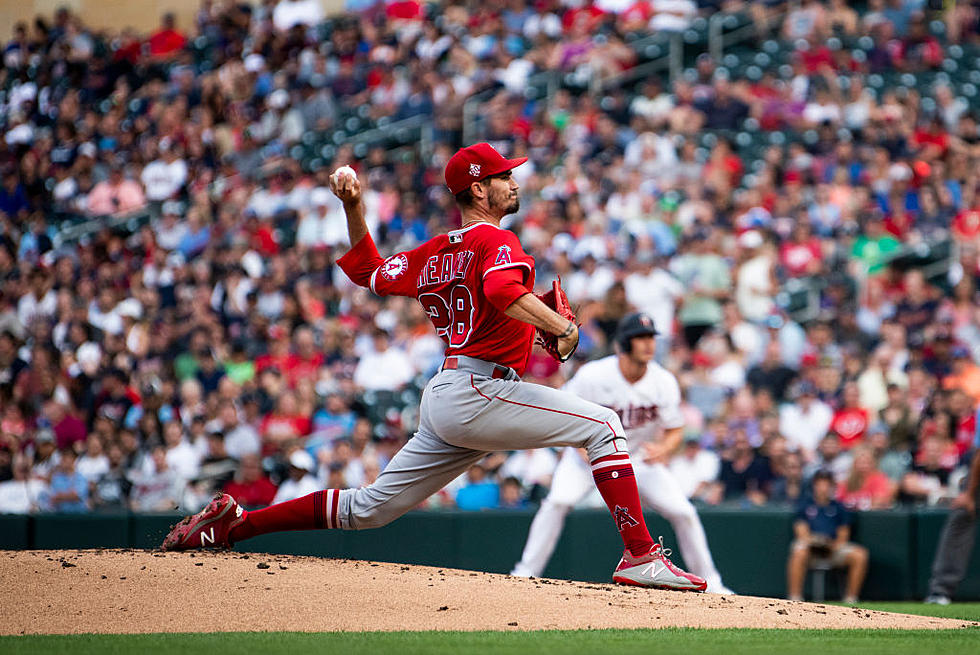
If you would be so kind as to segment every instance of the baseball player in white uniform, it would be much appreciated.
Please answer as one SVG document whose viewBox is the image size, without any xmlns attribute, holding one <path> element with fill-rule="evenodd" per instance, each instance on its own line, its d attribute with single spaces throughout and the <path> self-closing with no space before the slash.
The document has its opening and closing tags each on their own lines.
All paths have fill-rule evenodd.
<svg viewBox="0 0 980 655">
<path fill-rule="evenodd" d="M 681 396 L 676 377 L 654 361 L 656 329 L 651 318 L 642 312 L 627 315 L 618 325 L 616 337 L 618 353 L 583 365 L 566 384 L 564 389 L 617 412 L 624 426 L 630 452 L 634 454 L 634 470 L 642 502 L 669 520 L 676 534 L 682 555 L 690 570 L 707 581 L 707 592 L 730 594 L 714 564 L 703 528 L 696 511 L 666 466 L 666 461 L 682 442 L 683 419 L 680 410 Z M 592 474 L 589 465 L 577 449 L 566 447 L 554 474 L 550 491 L 533 520 L 521 560 L 515 566 L 511 575 L 541 577 L 559 539 L 567 513 L 592 490 Z"/>
</svg>

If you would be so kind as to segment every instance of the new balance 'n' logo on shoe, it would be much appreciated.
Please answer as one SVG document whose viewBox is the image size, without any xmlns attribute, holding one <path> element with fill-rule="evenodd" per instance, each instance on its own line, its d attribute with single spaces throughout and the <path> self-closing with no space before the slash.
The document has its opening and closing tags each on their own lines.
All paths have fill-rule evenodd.
<svg viewBox="0 0 980 655">
<path fill-rule="evenodd" d="M 195 515 L 186 517 L 173 527 L 161 546 L 162 550 L 177 551 L 204 548 L 230 548 L 232 544 L 229 538 L 230 531 L 243 522 L 245 513 L 243 509 L 230 495 L 218 493 L 202 511 Z"/>
<path fill-rule="evenodd" d="M 613 575 L 614 583 L 671 590 L 688 591 L 704 591 L 708 585 L 705 580 L 681 569 L 669 560 L 670 550 L 664 548 L 660 536 L 659 543 L 655 544 L 646 555 L 634 556 L 627 549 Z"/>
</svg>

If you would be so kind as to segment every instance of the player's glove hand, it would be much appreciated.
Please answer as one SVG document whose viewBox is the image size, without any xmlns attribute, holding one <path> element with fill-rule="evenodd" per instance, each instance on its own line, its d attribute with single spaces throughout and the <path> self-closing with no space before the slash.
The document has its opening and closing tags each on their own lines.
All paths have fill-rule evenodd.
<svg viewBox="0 0 980 655">
<path fill-rule="evenodd" d="M 578 345 L 578 327 L 575 314 L 572 310 L 565 293 L 561 287 L 560 278 L 553 282 L 552 289 L 545 293 L 536 295 L 542 302 L 561 316 L 569 321 L 570 330 L 566 334 L 556 335 L 537 328 L 536 342 L 557 361 L 564 362 L 571 357 Z"/>
</svg>

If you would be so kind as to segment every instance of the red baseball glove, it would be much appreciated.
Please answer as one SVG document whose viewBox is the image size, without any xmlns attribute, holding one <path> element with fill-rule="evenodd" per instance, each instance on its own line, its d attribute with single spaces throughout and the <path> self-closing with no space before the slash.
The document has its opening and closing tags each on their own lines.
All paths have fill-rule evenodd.
<svg viewBox="0 0 980 655">
<path fill-rule="evenodd" d="M 536 294 L 541 301 L 561 316 L 578 325 L 575 316 L 564 291 L 561 287 L 559 279 L 553 282 L 552 289 L 543 294 Z M 571 357 L 577 347 L 577 343 L 569 352 L 562 356 L 559 351 L 558 345 L 559 337 L 537 327 L 536 343 L 542 347 L 551 357 L 560 362 L 565 362 Z"/>
</svg>

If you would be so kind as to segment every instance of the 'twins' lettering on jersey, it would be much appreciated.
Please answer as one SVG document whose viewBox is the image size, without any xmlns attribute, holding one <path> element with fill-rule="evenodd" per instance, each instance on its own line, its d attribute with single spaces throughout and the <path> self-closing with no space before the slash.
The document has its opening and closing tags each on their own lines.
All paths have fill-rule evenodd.
<svg viewBox="0 0 980 655">
<path fill-rule="evenodd" d="M 684 420 L 680 410 L 681 394 L 676 378 L 668 371 L 654 362 L 649 362 L 645 375 L 633 384 L 627 381 L 620 370 L 617 356 L 613 355 L 584 364 L 566 384 L 564 388 L 582 397 L 612 409 L 619 415 L 625 429 L 628 446 L 631 452 L 637 452 L 643 442 L 659 439 L 663 430 L 684 426 Z"/>
<path fill-rule="evenodd" d="M 415 249 L 381 260 L 370 237 L 365 237 L 337 262 L 354 282 L 368 286 L 378 295 L 397 295 L 417 298 L 439 335 L 446 342 L 446 355 L 466 355 L 512 367 L 520 374 L 524 372 L 533 345 L 534 327 L 510 318 L 489 301 L 483 291 L 484 279 L 490 272 L 512 268 L 521 270 L 523 285 L 530 291 L 534 285 L 534 259 L 524 252 L 516 236 L 511 232 L 487 223 L 478 223 L 466 228 L 435 237 Z"/>
</svg>

